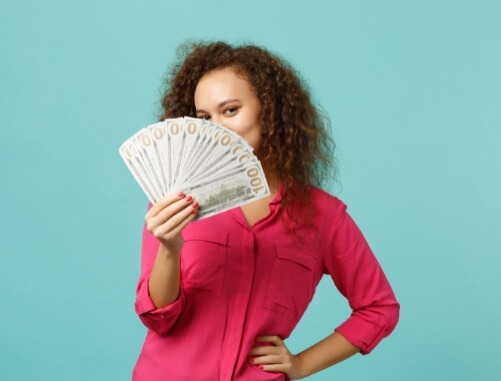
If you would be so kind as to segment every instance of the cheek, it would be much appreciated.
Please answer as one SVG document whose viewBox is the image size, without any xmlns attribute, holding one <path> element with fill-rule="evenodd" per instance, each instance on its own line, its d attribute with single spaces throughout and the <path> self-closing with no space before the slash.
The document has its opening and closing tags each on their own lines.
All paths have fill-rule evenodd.
<svg viewBox="0 0 501 381">
<path fill-rule="evenodd" d="M 223 125 L 228 128 L 232 130 L 241 136 L 250 144 L 255 148 L 259 148 L 262 139 L 261 134 L 260 115 L 258 115 L 254 112 L 243 112 L 238 115 L 232 118 L 228 118 L 224 121 Z"/>
<path fill-rule="evenodd" d="M 242 129 L 241 134 L 249 143 L 250 144 L 256 148 L 260 145 L 261 139 L 261 129 L 259 124 L 255 123 L 252 124 L 248 123 L 248 124 L 244 126 L 243 131 Z"/>
<path fill-rule="evenodd" d="M 246 132 L 244 133 L 250 134 L 254 136 L 260 135 L 261 131 L 260 120 L 260 116 L 255 113 L 247 113 L 246 115 L 242 114 L 241 117 L 241 124 L 242 130 Z"/>
<path fill-rule="evenodd" d="M 260 148 L 261 147 L 262 139 L 261 132 L 260 128 L 256 125 L 255 124 L 254 128 L 249 129 L 248 133 L 244 136 L 249 144 L 256 150 Z"/>
<path fill-rule="evenodd" d="M 253 135 L 259 129 L 259 125 L 253 120 L 252 115 L 250 116 L 243 113 L 235 117 L 230 119 L 226 121 L 225 126 L 230 129 L 236 132 L 240 135 L 245 137 Z"/>
</svg>

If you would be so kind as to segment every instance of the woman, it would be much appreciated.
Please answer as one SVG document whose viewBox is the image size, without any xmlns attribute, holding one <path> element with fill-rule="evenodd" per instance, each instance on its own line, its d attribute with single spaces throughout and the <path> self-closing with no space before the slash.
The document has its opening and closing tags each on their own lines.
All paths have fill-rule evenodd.
<svg viewBox="0 0 501 381">
<path fill-rule="evenodd" d="M 190 45 L 173 70 L 162 102 L 164 118 L 193 116 L 219 123 L 241 135 L 254 149 L 263 166 L 271 192 L 269 197 L 200 221 L 193 221 L 199 207 L 192 194 L 174 193 L 149 206 L 143 238 L 142 269 L 137 289 L 136 312 L 149 331 L 133 374 L 133 380 L 275 380 L 300 379 L 333 365 L 359 352 L 367 354 L 394 329 L 398 319 L 399 305 L 384 274 L 362 234 L 347 212 L 343 202 L 317 188 L 328 172 L 332 145 L 326 131 L 327 123 L 312 104 L 309 95 L 293 70 L 283 61 L 263 49 L 252 46 L 233 47 L 223 43 Z M 284 341 L 291 333 L 306 309 L 323 274 L 329 274 L 339 290 L 348 300 L 353 311 L 350 317 L 322 341 L 296 355 L 290 353 Z"/>
</svg>

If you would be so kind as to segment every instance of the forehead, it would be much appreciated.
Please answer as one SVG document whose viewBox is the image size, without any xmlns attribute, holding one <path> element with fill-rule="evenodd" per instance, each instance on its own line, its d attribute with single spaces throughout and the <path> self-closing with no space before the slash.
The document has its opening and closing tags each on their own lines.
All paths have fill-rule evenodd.
<svg viewBox="0 0 501 381">
<path fill-rule="evenodd" d="M 244 75 L 238 72 L 233 68 L 225 68 L 212 71 L 204 75 L 199 81 L 196 87 L 194 96 L 195 104 L 204 103 L 208 103 L 212 101 L 223 101 L 230 98 L 235 98 L 244 100 L 250 97 L 256 96 L 254 90 Z"/>
</svg>

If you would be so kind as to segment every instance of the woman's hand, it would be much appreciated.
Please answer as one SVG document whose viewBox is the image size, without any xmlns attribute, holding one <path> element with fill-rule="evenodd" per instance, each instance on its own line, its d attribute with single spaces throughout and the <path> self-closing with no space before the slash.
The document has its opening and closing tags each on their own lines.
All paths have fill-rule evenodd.
<svg viewBox="0 0 501 381">
<path fill-rule="evenodd" d="M 155 236 L 167 250 L 173 253 L 179 253 L 184 243 L 181 232 L 187 224 L 194 219 L 198 211 L 198 203 L 194 201 L 192 195 L 186 196 L 181 192 L 177 193 L 172 193 L 159 200 L 145 215 L 146 225 L 147 230 Z"/>
<path fill-rule="evenodd" d="M 256 339 L 257 342 L 267 342 L 273 344 L 270 346 L 260 346 L 252 348 L 249 353 L 249 356 L 256 356 L 249 358 L 248 363 L 254 366 L 258 366 L 262 371 L 280 372 L 285 373 L 290 380 L 300 379 L 304 377 L 300 362 L 299 357 L 290 353 L 283 340 L 279 336 L 273 335 L 261 336 Z"/>
</svg>

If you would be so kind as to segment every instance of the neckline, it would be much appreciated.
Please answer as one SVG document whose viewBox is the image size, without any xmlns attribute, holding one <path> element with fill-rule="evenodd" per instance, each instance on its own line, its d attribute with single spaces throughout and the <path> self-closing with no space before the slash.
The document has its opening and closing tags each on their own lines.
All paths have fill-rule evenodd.
<svg viewBox="0 0 501 381">
<path fill-rule="evenodd" d="M 268 203 L 269 207 L 269 213 L 265 216 L 257 221 L 251 226 L 248 222 L 240 206 L 230 210 L 230 214 L 244 227 L 249 230 L 253 230 L 255 227 L 271 217 L 275 212 L 276 207 L 275 205 L 280 203 L 283 195 L 282 194 L 283 187 L 282 183 L 280 183 L 277 190 L 276 194 L 273 200 Z"/>
</svg>

